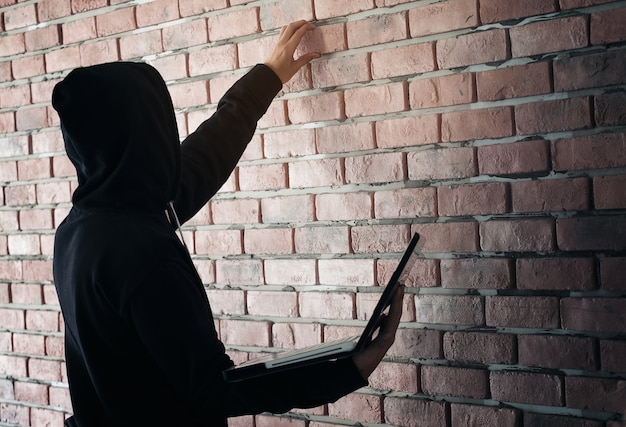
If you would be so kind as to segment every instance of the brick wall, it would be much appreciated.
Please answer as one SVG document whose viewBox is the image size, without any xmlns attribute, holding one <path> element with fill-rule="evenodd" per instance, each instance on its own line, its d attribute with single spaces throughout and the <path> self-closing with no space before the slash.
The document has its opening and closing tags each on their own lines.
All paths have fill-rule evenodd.
<svg viewBox="0 0 626 427">
<path fill-rule="evenodd" d="M 145 60 L 160 69 L 172 93 L 182 137 L 208 117 L 229 85 L 270 51 L 281 25 L 296 19 L 316 20 L 319 27 L 305 39 L 303 49 L 320 51 L 324 56 L 299 73 L 274 101 L 235 172 L 220 192 L 184 229 L 216 316 L 220 335 L 236 362 L 272 347 L 298 347 L 358 331 L 412 231 L 421 233 L 423 254 L 414 283 L 407 289 L 406 309 L 396 342 L 367 387 L 325 407 L 283 415 L 233 418 L 232 426 L 328 427 L 337 425 L 462 426 L 466 425 L 616 427 L 626 407 L 626 69 L 626 1 L 588 0 L 449 0 L 445 1 L 359 0 L 158 0 L 150 3 L 109 0 L 0 0 L 0 426 L 58 426 L 71 410 L 63 361 L 63 325 L 51 277 L 53 231 L 68 211 L 76 177 L 64 153 L 56 115 L 50 105 L 51 89 L 71 68 L 116 60 Z"/>
</svg>

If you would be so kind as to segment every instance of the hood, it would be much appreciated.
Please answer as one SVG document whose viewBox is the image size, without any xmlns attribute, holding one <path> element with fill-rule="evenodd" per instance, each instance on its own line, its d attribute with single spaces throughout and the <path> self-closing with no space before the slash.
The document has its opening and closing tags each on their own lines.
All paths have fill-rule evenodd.
<svg viewBox="0 0 626 427">
<path fill-rule="evenodd" d="M 75 206 L 85 208 L 108 208 L 146 212 L 164 211 L 167 202 L 174 199 L 180 181 L 180 145 L 173 105 L 165 83 L 159 73 L 152 66 L 142 63 L 118 62 L 75 69 L 53 88 L 52 105 L 60 116 L 61 128 L 67 154 L 77 171 L 78 186 L 73 195 L 72 201 Z"/>
</svg>

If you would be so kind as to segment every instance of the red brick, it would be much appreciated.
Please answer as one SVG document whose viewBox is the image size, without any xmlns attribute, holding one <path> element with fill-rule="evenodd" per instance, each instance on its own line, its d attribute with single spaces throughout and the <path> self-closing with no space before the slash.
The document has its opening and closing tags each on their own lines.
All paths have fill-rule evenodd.
<svg viewBox="0 0 626 427">
<path fill-rule="evenodd" d="M 480 215 L 504 213 L 509 212 L 509 185 L 502 183 L 483 183 L 479 184 L 452 186 L 442 186 L 438 188 L 438 211 L 440 216 L 451 216 Z"/>
<path fill-rule="evenodd" d="M 301 348 L 318 344 L 322 342 L 322 329 L 321 325 L 317 324 L 289 323 L 274 323 L 272 330 L 272 341 L 274 347 L 287 348 Z"/>
<path fill-rule="evenodd" d="M 67 22 L 62 24 L 63 43 L 66 44 L 78 42 L 97 38 L 96 23 L 94 16 Z"/>
<path fill-rule="evenodd" d="M 436 215 L 436 190 L 433 188 L 406 188 L 406 189 L 378 191 L 374 193 L 374 216 L 379 219 L 398 218 L 431 217 Z"/>
<path fill-rule="evenodd" d="M 72 12 L 76 14 L 90 10 L 95 9 L 101 8 L 107 6 L 107 0 L 71 0 Z M 110 4 L 119 3 L 119 1 L 111 0 Z"/>
<path fill-rule="evenodd" d="M 14 107 L 23 106 L 27 105 L 31 103 L 31 98 L 30 87 L 27 85 L 19 85 L 17 86 L 3 87 L 1 91 L 2 97 L 0 100 L 0 108 Z"/>
<path fill-rule="evenodd" d="M 366 150 L 375 148 L 373 127 L 371 123 L 355 123 L 336 126 L 326 126 L 315 129 L 315 142 L 319 153 L 328 153 L 354 151 Z M 293 145 L 293 140 L 288 141 Z"/>
<path fill-rule="evenodd" d="M 374 268 L 375 264 L 374 260 L 368 259 L 323 259 L 318 261 L 318 268 L 319 282 L 323 285 L 346 286 L 373 286 L 375 282 Z"/>
<path fill-rule="evenodd" d="M 195 259 L 194 262 L 196 268 L 201 279 L 204 284 L 211 284 L 215 283 L 215 265 L 214 261 L 210 260 L 199 260 Z"/>
<path fill-rule="evenodd" d="M 59 313 L 55 311 L 43 311 L 27 310 L 25 319 L 26 321 L 26 328 L 32 331 L 50 331 L 54 332 L 59 331 Z"/>
<path fill-rule="evenodd" d="M 480 19 L 483 24 L 503 21 L 513 19 L 554 12 L 558 10 L 556 0 L 532 0 L 507 4 L 506 5 L 497 0 L 481 0 L 480 5 Z"/>
<path fill-rule="evenodd" d="M 409 24 L 411 37 L 418 37 L 461 29 L 478 26 L 480 24 L 478 10 L 478 3 L 472 0 L 458 0 L 450 2 L 431 3 L 425 6 L 412 8 L 409 12 Z"/>
<path fill-rule="evenodd" d="M 492 371 L 490 374 L 490 382 L 492 398 L 503 402 L 510 402 L 543 405 L 546 406 L 563 406 L 564 402 L 564 387 L 562 378 L 555 375 L 518 372 Z"/>
<path fill-rule="evenodd" d="M 418 370 L 416 365 L 400 363 L 390 363 L 382 362 L 376 369 L 368 379 L 370 388 L 381 390 L 397 391 L 409 393 L 417 393 L 418 389 Z"/>
<path fill-rule="evenodd" d="M 563 329 L 603 332 L 622 333 L 626 331 L 626 316 L 624 316 L 624 302 L 617 298 L 563 298 L 561 301 L 561 321 Z"/>
<path fill-rule="evenodd" d="M 44 337 L 41 335 L 21 334 L 17 333 L 13 333 L 13 344 L 12 348 L 14 353 L 20 353 L 32 355 L 45 355 L 45 348 Z"/>
<path fill-rule="evenodd" d="M 244 231 L 244 253 L 251 254 L 288 254 L 293 253 L 292 230 L 288 228 L 269 228 L 267 229 L 250 229 Z"/>
<path fill-rule="evenodd" d="M 442 114 L 442 141 L 446 142 L 479 139 L 504 137 L 513 135 L 513 109 L 510 107 L 502 107 L 477 110 L 467 110 Z"/>
<path fill-rule="evenodd" d="M 190 22 L 186 22 L 182 24 L 166 27 L 162 29 L 163 45 L 163 49 L 175 51 L 181 49 L 186 49 L 191 46 L 199 45 L 207 43 L 208 39 L 207 29 L 205 20 L 195 20 Z"/>
<path fill-rule="evenodd" d="M 314 199 L 312 195 L 304 195 L 300 196 L 296 195 L 294 196 L 281 196 L 261 199 L 261 214 L 263 223 L 284 223 L 308 221 L 313 221 L 314 217 Z"/>
<path fill-rule="evenodd" d="M 197 230 L 195 233 L 195 252 L 199 254 L 209 254 L 214 255 L 218 254 L 223 255 L 231 255 L 243 253 L 241 231 L 237 230 Z"/>
<path fill-rule="evenodd" d="M 423 426 L 436 427 L 444 427 L 447 425 L 446 420 L 446 403 L 427 400 L 420 400 L 413 398 L 387 397 L 384 401 L 384 406 L 385 422 L 394 425 L 400 425 L 408 427 L 419 427 Z"/>
<path fill-rule="evenodd" d="M 588 410 L 593 411 L 616 412 L 623 411 L 626 398 L 626 381 L 615 379 L 591 378 L 569 376 L 565 378 L 565 395 L 568 407 Z"/>
<path fill-rule="evenodd" d="M 459 397 L 481 399 L 489 397 L 488 382 L 488 372 L 484 370 L 442 366 L 433 366 L 423 365 L 421 368 L 421 386 L 422 392 L 428 395 L 442 395 Z"/>
<path fill-rule="evenodd" d="M 379 15 L 356 21 L 350 21 L 346 24 L 348 45 L 352 49 L 367 46 L 380 44 L 407 39 L 406 13 L 402 12 L 400 13 Z"/>
<path fill-rule="evenodd" d="M 5 187 L 5 204 L 8 206 L 16 206 L 34 204 L 36 203 L 36 198 L 35 185 L 20 185 L 18 186 Z"/>
<path fill-rule="evenodd" d="M 626 104 L 626 93 L 622 92 L 614 92 L 600 95 L 594 97 L 594 113 L 596 126 L 619 126 L 626 123 L 626 109 L 622 107 Z"/>
<path fill-rule="evenodd" d="M 570 218 L 557 219 L 556 225 L 557 243 L 559 248 L 565 251 L 588 250 L 624 250 L 626 247 L 626 218 L 614 216 L 600 216 L 598 217 L 592 217 Z"/>
<path fill-rule="evenodd" d="M 12 112 L 0 113 L 0 133 L 4 133 L 4 134 L 12 132 L 16 130 L 15 125 L 15 117 L 14 112 L 10 111 Z"/>
<path fill-rule="evenodd" d="M 129 35 L 121 38 L 119 42 L 120 56 L 121 59 L 130 59 L 153 54 L 161 53 L 163 50 L 163 46 L 161 32 L 160 30 L 156 30 Z"/>
<path fill-rule="evenodd" d="M 317 281 L 316 274 L 316 263 L 314 259 L 288 259 L 284 260 L 278 259 L 273 260 L 269 259 L 264 261 L 265 282 L 270 285 L 286 285 L 290 286 L 307 285 L 315 285 Z"/>
<path fill-rule="evenodd" d="M 315 199 L 315 205 L 316 219 L 321 221 L 328 220 L 349 220 L 368 219 L 372 218 L 372 199 L 370 194 L 361 192 L 359 193 L 334 193 L 317 195 Z"/>
<path fill-rule="evenodd" d="M 509 58 L 506 33 L 505 29 L 494 29 L 470 34 L 462 35 L 455 38 L 450 38 L 437 41 L 436 49 L 437 55 L 437 61 L 439 69 L 446 69 L 505 60 Z"/>
<path fill-rule="evenodd" d="M 368 116 L 379 114 L 385 114 L 407 110 L 406 84 L 403 82 L 396 82 L 377 86 L 363 87 L 346 90 L 344 95 L 345 101 L 345 116 L 350 117 Z"/>
<path fill-rule="evenodd" d="M 480 234 L 481 248 L 486 251 L 507 252 L 540 251 L 550 251 L 554 249 L 555 245 L 555 236 L 554 223 L 552 219 L 520 220 L 515 219 L 513 220 L 497 220 L 487 221 L 480 224 Z"/>
<path fill-rule="evenodd" d="M 16 400 L 31 403 L 43 405 L 48 405 L 48 386 L 45 384 L 27 383 L 19 381 L 14 382 L 15 398 Z"/>
<path fill-rule="evenodd" d="M 300 123 L 306 123 L 315 121 L 336 120 L 345 118 L 343 98 L 341 92 L 331 92 L 322 94 L 299 98 L 289 99 L 287 103 L 288 115 L 290 122 L 295 124 Z"/>
<path fill-rule="evenodd" d="M 21 284 L 11 284 L 11 298 L 12 303 L 19 304 L 25 304 L 38 305 L 42 304 L 42 286 L 39 284 L 29 284 L 23 283 Z"/>
<path fill-rule="evenodd" d="M 435 114 L 431 115 L 419 115 L 402 118 L 376 121 L 376 143 L 379 148 L 390 148 L 420 145 L 440 142 L 439 115 Z"/>
<path fill-rule="evenodd" d="M 529 412 L 524 412 L 524 427 L 604 427 L 604 422 L 578 418 L 570 416 L 549 415 Z"/>
<path fill-rule="evenodd" d="M 0 211 L 0 229 L 5 230 L 18 230 L 19 228 L 18 211 Z"/>
<path fill-rule="evenodd" d="M 393 252 L 402 253 L 410 240 L 409 225 L 377 225 L 375 226 L 356 226 L 351 229 L 351 244 L 354 253 L 382 253 Z"/>
<path fill-rule="evenodd" d="M 549 170 L 550 166 L 549 161 L 549 142 L 544 140 L 533 140 L 512 143 L 480 146 L 478 149 L 478 164 L 480 173 L 490 175 L 507 175 L 538 172 L 543 172 Z"/>
<path fill-rule="evenodd" d="M 218 260 L 216 263 L 216 281 L 221 284 L 259 285 L 263 283 L 262 261 L 258 260 Z"/>
<path fill-rule="evenodd" d="M 556 92 L 560 92 L 595 87 L 601 87 L 626 83 L 626 77 L 623 72 L 624 64 L 626 61 L 626 52 L 618 50 L 601 53 L 578 56 L 555 61 L 553 63 L 554 87 Z"/>
<path fill-rule="evenodd" d="M 512 364 L 516 362 L 516 343 L 515 336 L 511 334 L 481 333 L 475 332 L 445 332 L 443 339 L 443 349 L 445 358 L 452 361 L 461 362 L 487 364 Z"/>
<path fill-rule="evenodd" d="M 411 287 L 434 287 L 439 286 L 440 280 L 439 261 L 434 259 L 419 259 L 415 259 L 411 267 L 410 274 L 405 280 L 404 285 Z M 380 259 L 377 263 L 376 272 L 378 285 L 382 286 L 387 284 L 396 268 L 398 263 L 398 259 Z"/>
<path fill-rule="evenodd" d="M 332 254 L 343 254 L 348 253 L 350 249 L 349 242 L 349 231 L 348 227 L 340 227 L 327 226 L 323 227 L 296 228 L 294 234 L 296 253 L 315 254 L 331 253 Z"/>
<path fill-rule="evenodd" d="M 602 284 L 602 288 L 608 291 L 613 291 L 618 292 L 626 289 L 626 282 L 623 278 L 623 272 L 626 271 L 626 258 L 618 257 L 616 258 L 604 258 L 600 260 L 600 275 Z"/>
<path fill-rule="evenodd" d="M 451 416 L 452 425 L 467 425 L 512 426 L 519 425 L 520 411 L 515 409 L 490 407 L 470 405 L 451 404 Z"/>
<path fill-rule="evenodd" d="M 600 343 L 601 370 L 607 372 L 626 372 L 626 341 L 601 340 Z"/>
<path fill-rule="evenodd" d="M 101 37 L 133 30 L 137 28 L 135 17 L 134 8 L 131 7 L 117 10 L 104 14 L 96 15 L 96 21 L 97 35 Z"/>
<path fill-rule="evenodd" d="M 588 338 L 584 338 L 564 336 L 553 336 L 547 335 L 543 336 L 523 335 L 519 335 L 518 342 L 519 364 L 534 367 L 539 367 L 561 369 L 596 370 L 599 364 L 596 355 L 596 349 L 595 340 Z"/>
<path fill-rule="evenodd" d="M 40 243 L 38 235 L 34 234 L 27 234 L 8 235 L 8 251 L 10 255 L 41 255 Z"/>
<path fill-rule="evenodd" d="M 591 14 L 590 35 L 591 45 L 600 45 L 623 41 L 626 40 L 626 30 L 624 24 L 626 20 L 626 8 L 622 7 L 621 8 L 608 10 Z"/>
<path fill-rule="evenodd" d="M 498 69 L 476 73 L 476 81 L 478 100 L 483 101 L 492 101 L 504 99 L 518 98 L 528 96 L 550 93 L 551 91 L 550 65 L 547 61 L 522 65 Z"/>
<path fill-rule="evenodd" d="M 45 336 L 45 353 L 47 356 L 58 357 L 60 358 L 65 356 L 64 345 L 64 337 L 60 336 Z"/>
<path fill-rule="evenodd" d="M 299 310 L 302 317 L 321 319 L 354 319 L 355 315 L 354 311 L 355 301 L 355 297 L 353 293 L 328 292 L 319 292 L 312 291 L 308 292 L 301 292 L 299 295 Z M 326 284 L 321 278 L 320 280 L 321 284 Z M 342 283 L 345 285 L 350 283 Z"/>
<path fill-rule="evenodd" d="M 95 65 L 100 63 L 117 61 L 120 58 L 118 50 L 118 44 L 116 40 L 110 39 L 98 42 L 80 45 L 81 66 L 86 66 Z"/>
<path fill-rule="evenodd" d="M 44 107 L 38 107 L 34 108 L 16 110 L 16 130 L 34 130 L 48 127 L 51 125 L 49 116 L 48 115 L 48 110 Z"/>
<path fill-rule="evenodd" d="M 559 171 L 619 167 L 626 165 L 626 134 L 622 133 L 616 133 L 614 134 L 603 134 L 556 140 L 552 143 L 552 147 L 554 170 Z"/>
<path fill-rule="evenodd" d="M 17 162 L 18 176 L 19 180 L 45 179 L 51 177 L 51 165 L 50 158 L 35 158 L 33 159 L 20 160 Z"/>
<path fill-rule="evenodd" d="M 209 289 L 207 292 L 207 296 L 210 302 L 213 313 L 220 315 L 242 315 L 246 314 L 245 296 L 244 291 L 238 290 L 229 290 Z"/>
<path fill-rule="evenodd" d="M 404 154 L 399 152 L 397 153 L 387 153 L 348 157 L 345 160 L 345 169 L 346 183 L 350 184 L 369 183 L 385 183 L 403 181 L 407 178 L 404 165 Z"/>
<path fill-rule="evenodd" d="M 441 286 L 445 288 L 476 289 L 510 289 L 513 285 L 513 271 L 511 259 L 481 258 L 471 258 L 469 259 L 447 259 L 441 260 Z"/>
<path fill-rule="evenodd" d="M 272 164 L 267 164 L 244 166 L 239 166 L 239 185 L 241 190 L 274 190 L 287 188 L 287 164 L 283 163 L 276 163 Z"/>
<path fill-rule="evenodd" d="M 135 13 L 138 27 L 145 27 L 158 24 L 169 21 L 179 19 L 178 6 L 178 0 L 156 0 L 156 1 L 144 4 L 139 4 L 135 9 Z M 187 25 L 193 26 L 193 22 Z"/>
<path fill-rule="evenodd" d="M 588 128 L 592 127 L 590 100 L 585 97 L 560 100 L 546 101 L 538 103 L 523 104 L 515 107 L 515 121 L 518 134 L 537 134 L 551 132 Z"/>
<path fill-rule="evenodd" d="M 347 43 L 344 23 L 337 23 L 327 25 L 319 26 L 305 34 L 295 52 L 295 57 L 298 57 L 307 52 L 316 52 L 322 54 L 347 50 Z"/>
<path fill-rule="evenodd" d="M 306 427 L 307 423 L 303 420 L 296 419 L 290 418 L 280 418 L 276 416 L 264 415 L 257 415 L 253 418 L 257 421 L 253 424 L 257 427 Z M 241 424 L 242 427 L 247 426 L 254 425 L 252 424 Z"/>
<path fill-rule="evenodd" d="M 589 36 L 587 26 L 587 19 L 583 16 L 578 16 L 536 22 L 510 29 L 511 49 L 511 53 L 513 57 L 519 57 L 535 55 L 550 52 L 554 52 L 580 48 L 587 46 L 589 42 Z"/>
<path fill-rule="evenodd" d="M 416 224 L 412 227 L 412 231 L 419 233 L 421 237 L 420 244 L 420 248 L 424 253 L 441 252 L 475 252 L 479 250 L 478 239 L 478 224 L 473 222 L 449 222 L 445 223 L 432 223 Z"/>
<path fill-rule="evenodd" d="M 514 212 L 541 212 L 570 211 L 589 210 L 591 202 L 590 184 L 587 178 L 575 178 L 571 179 L 558 179 L 523 181 L 512 183 L 511 190 Z"/>
<path fill-rule="evenodd" d="M 435 44 L 431 42 L 398 47 L 394 48 L 389 48 L 371 53 L 371 70 L 373 79 L 378 79 L 389 78 L 397 76 L 410 75 L 432 71 L 436 70 Z M 397 58 L 404 58 L 399 62 Z"/>
<path fill-rule="evenodd" d="M 180 13 L 183 17 L 199 15 L 214 10 L 228 8 L 228 4 L 227 0 L 187 0 L 179 4 Z"/>
<path fill-rule="evenodd" d="M 27 358 L 25 357 L 10 355 L 0 355 L 0 373 L 7 375 L 7 376 L 22 377 L 22 378 L 27 377 L 27 366 L 26 364 Z"/>
<path fill-rule="evenodd" d="M 213 223 L 218 224 L 254 223 L 260 223 L 260 216 L 259 201 L 254 199 L 234 199 L 230 200 L 226 199 L 215 199 L 210 202 L 211 211 L 213 216 Z"/>
<path fill-rule="evenodd" d="M 4 261 L 0 261 L 0 273 L 4 279 L 10 279 L 21 280 L 23 276 L 22 271 L 22 261 L 12 261 L 6 260 Z M 20 327 L 23 328 L 23 322 L 22 322 Z M 0 317 L 2 316 L 0 313 Z M 23 317 L 23 313 L 21 316 Z M 4 321 L 2 324 L 4 325 Z M 10 316 L 13 317 L 13 315 Z"/>
<path fill-rule="evenodd" d="M 472 296 L 432 295 L 416 295 L 415 299 L 416 311 L 416 322 L 421 323 L 474 326 L 480 326 L 485 324 L 484 309 L 484 303 L 482 297 Z"/>
<path fill-rule="evenodd" d="M 77 68 L 81 65 L 80 52 L 79 46 L 71 46 L 61 49 L 52 51 L 45 54 L 46 71 L 49 73 Z"/>
<path fill-rule="evenodd" d="M 2 413 L 1 417 L 2 421 L 16 425 L 30 425 L 30 414 L 29 407 L 21 405 L 8 403 L 3 403 L 0 407 Z"/>
<path fill-rule="evenodd" d="M 221 71 L 234 70 L 237 66 L 237 53 L 235 45 L 222 45 L 189 52 L 188 56 L 189 66 L 189 72 L 190 76 L 204 75 Z"/>
<path fill-rule="evenodd" d="M 374 423 L 378 423 L 382 422 L 382 411 L 383 401 L 382 396 L 359 394 L 352 393 L 340 399 L 337 402 L 328 404 L 328 416 L 346 419 L 358 419 L 364 422 Z"/>
<path fill-rule="evenodd" d="M 278 35 L 259 38 L 257 38 L 239 43 L 236 45 L 237 51 L 237 58 L 240 68 L 246 67 L 250 67 L 258 63 L 262 63 L 271 53 L 278 40 Z"/>
<path fill-rule="evenodd" d="M 475 157 L 475 149 L 471 147 L 461 147 L 457 148 L 445 148 L 433 150 L 425 150 L 407 153 L 408 179 L 413 180 L 450 179 L 461 178 L 468 178 L 477 175 L 477 167 Z"/>
<path fill-rule="evenodd" d="M 364 53 L 346 56 L 323 58 L 311 64 L 313 83 L 313 87 L 318 88 L 332 87 L 351 83 L 368 81 L 372 78 L 370 76 L 369 55 Z"/>
<path fill-rule="evenodd" d="M 28 362 L 29 378 L 32 378 L 44 381 L 54 382 L 58 382 L 62 381 L 61 368 L 61 361 L 35 358 L 30 358 Z"/>
<path fill-rule="evenodd" d="M 333 158 L 319 160 L 301 161 L 289 163 L 289 188 L 322 187 L 335 186 L 343 184 L 343 171 L 340 159 Z"/>
<path fill-rule="evenodd" d="M 248 291 L 246 300 L 247 308 L 247 313 L 254 316 L 269 316 L 292 317 L 297 317 L 298 314 L 297 293 L 293 292 L 252 291 Z"/>
<path fill-rule="evenodd" d="M 471 103 L 476 101 L 476 92 L 474 78 L 471 73 L 462 73 L 438 77 L 414 80 L 410 83 L 409 90 L 409 96 L 410 104 L 412 109 L 418 109 Z"/>
<path fill-rule="evenodd" d="M 71 4 L 70 0 L 41 0 L 37 5 L 37 10 L 38 18 L 39 22 L 43 22 L 52 20 L 68 16 L 72 14 L 71 8 Z"/>
<path fill-rule="evenodd" d="M 37 16 L 35 4 L 28 4 L 30 5 L 16 7 L 11 9 L 7 9 L 3 14 L 4 22 L 4 30 L 11 30 L 26 27 L 37 24 Z"/>
<path fill-rule="evenodd" d="M 273 1 L 263 2 L 260 7 L 260 15 L 261 27 L 264 31 L 270 29 L 279 28 L 299 19 L 303 19 L 309 21 L 314 19 L 312 4 L 311 0 L 299 0 L 291 1 L 286 3 L 279 0 L 271 0 Z"/>
<path fill-rule="evenodd" d="M 595 275 L 595 264 L 593 258 L 531 258 L 527 259 L 518 259 L 516 269 L 517 289 L 544 290 L 563 290 L 580 291 L 597 289 Z"/>
<path fill-rule="evenodd" d="M 0 56 L 4 56 L 3 57 L 17 54 L 25 52 L 26 48 L 25 42 L 25 38 L 23 33 L 16 33 L 18 34 L 6 35 L 2 35 L 2 42 L 0 45 Z"/>
<path fill-rule="evenodd" d="M 487 296 L 485 304 L 486 326 L 508 327 L 531 328 L 555 328 L 559 326 L 559 303 L 557 298 L 553 297 Z"/>
<path fill-rule="evenodd" d="M 41 408 L 31 408 L 30 412 L 30 416 L 32 424 L 31 425 L 47 426 L 58 425 L 63 425 L 65 414 L 56 410 L 53 410 Z"/>
<path fill-rule="evenodd" d="M 13 73 L 13 78 L 18 79 L 32 77 L 45 74 L 45 70 L 44 55 L 34 55 L 36 56 L 31 56 L 14 59 L 9 65 L 8 61 L 6 64 L 11 66 Z"/>
<path fill-rule="evenodd" d="M 613 0 L 559 0 L 559 4 L 562 11 L 563 10 L 581 7 L 592 6 L 598 4 L 608 3 Z"/>
<path fill-rule="evenodd" d="M 36 185 L 37 202 L 41 204 L 70 202 L 71 196 L 70 184 L 67 182 L 45 182 Z"/>
<path fill-rule="evenodd" d="M 291 131 L 284 131 L 267 133 L 263 135 L 263 146 L 262 144 L 263 154 L 259 157 L 272 158 L 278 158 L 295 157 L 316 154 L 315 141 L 315 133 L 314 129 L 299 129 Z"/>
<path fill-rule="evenodd" d="M 209 40 L 214 41 L 221 40 L 241 36 L 258 33 L 260 29 L 258 13 L 258 8 L 254 7 L 217 15 L 211 15 L 207 18 L 209 33 Z"/>
<path fill-rule="evenodd" d="M 315 6 L 315 15 L 317 19 L 323 19 L 354 14 L 361 11 L 375 8 L 373 0 L 346 0 L 341 2 L 337 2 L 333 0 L 318 0 L 314 2 Z"/>
<path fill-rule="evenodd" d="M 220 320 L 220 332 L 221 340 L 227 344 L 258 346 L 269 346 L 271 342 L 270 327 L 269 323 L 263 322 L 240 320 Z"/>
</svg>

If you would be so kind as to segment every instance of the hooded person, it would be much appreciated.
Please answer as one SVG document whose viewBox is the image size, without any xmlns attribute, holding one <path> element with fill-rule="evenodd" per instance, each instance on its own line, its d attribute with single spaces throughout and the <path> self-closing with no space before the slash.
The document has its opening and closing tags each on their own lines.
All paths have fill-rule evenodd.
<svg viewBox="0 0 626 427">
<path fill-rule="evenodd" d="M 76 69 L 54 87 L 52 103 L 59 115 L 66 151 L 77 172 L 78 184 L 72 199 L 73 207 L 56 231 L 53 264 L 54 279 L 64 319 L 67 374 L 74 415 L 66 420 L 67 427 L 130 426 L 226 426 L 226 417 L 270 411 L 278 414 L 294 407 L 311 407 L 334 401 L 364 385 L 371 370 L 351 358 L 289 372 L 230 384 L 223 379 L 222 371 L 233 365 L 218 337 L 206 292 L 183 242 L 175 233 L 180 224 L 193 216 L 226 181 L 254 133 L 257 123 L 285 82 L 314 55 L 293 60 L 293 51 L 310 24 L 300 21 L 284 28 L 280 35 L 291 43 L 280 48 L 283 61 L 256 65 L 229 89 L 219 102 L 215 113 L 180 144 L 173 106 L 165 83 L 155 68 L 143 63 L 117 62 Z M 286 64 L 293 68 L 281 76 Z"/>
</svg>

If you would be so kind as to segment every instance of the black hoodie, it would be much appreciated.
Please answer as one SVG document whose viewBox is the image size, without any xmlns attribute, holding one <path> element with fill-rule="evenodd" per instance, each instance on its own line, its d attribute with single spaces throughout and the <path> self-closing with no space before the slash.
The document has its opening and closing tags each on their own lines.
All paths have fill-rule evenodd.
<svg viewBox="0 0 626 427">
<path fill-rule="evenodd" d="M 282 86 L 279 79 L 267 66 L 257 65 L 228 91 L 219 102 L 217 111 L 180 145 L 172 103 L 164 81 L 155 69 L 143 63 L 120 62 L 76 69 L 54 88 L 52 102 L 60 117 L 67 154 L 77 170 L 78 180 L 70 213 L 57 229 L 54 252 L 54 278 L 64 319 L 66 363 L 74 415 L 67 424 L 80 427 L 169 426 L 226 426 L 226 417 L 264 412 L 283 412 L 293 407 L 311 407 L 332 401 L 366 384 L 350 359 L 306 368 L 292 373 L 230 384 L 223 380 L 222 371 L 233 364 L 218 338 L 205 290 L 189 256 L 164 211 L 171 200 L 182 222 L 192 217 L 226 181 L 254 132 L 258 121 Z"/>
</svg>

